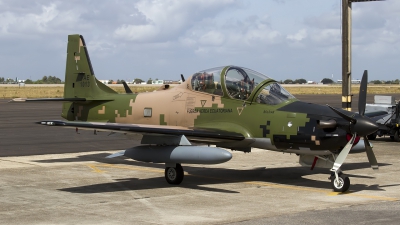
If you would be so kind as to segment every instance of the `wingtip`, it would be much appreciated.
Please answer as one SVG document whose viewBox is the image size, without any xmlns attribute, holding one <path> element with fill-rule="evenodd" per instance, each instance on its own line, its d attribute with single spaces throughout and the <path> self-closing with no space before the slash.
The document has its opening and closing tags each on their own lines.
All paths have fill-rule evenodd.
<svg viewBox="0 0 400 225">
<path fill-rule="evenodd" d="M 47 125 L 52 126 L 56 124 L 52 121 L 39 121 L 34 123 L 42 125 Z"/>
<path fill-rule="evenodd" d="M 123 156 L 124 156 L 126 150 L 122 150 L 124 151 L 120 151 L 118 152 L 105 157 L 105 158 L 109 158 L 107 159 L 112 158 Z"/>
<path fill-rule="evenodd" d="M 9 103 L 22 102 L 26 102 L 26 98 L 13 98 L 15 99 L 10 99 L 12 100 L 8 101 Z"/>
<path fill-rule="evenodd" d="M 39 122 L 35 122 L 35 124 L 45 125 L 52 126 L 61 126 L 65 125 L 65 122 L 61 121 L 37 121 Z"/>
</svg>

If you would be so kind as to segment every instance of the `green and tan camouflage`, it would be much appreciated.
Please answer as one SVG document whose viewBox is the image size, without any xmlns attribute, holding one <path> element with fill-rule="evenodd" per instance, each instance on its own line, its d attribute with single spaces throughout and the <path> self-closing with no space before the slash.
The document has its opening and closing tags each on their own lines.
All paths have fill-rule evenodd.
<svg viewBox="0 0 400 225">
<path fill-rule="evenodd" d="M 255 148 L 298 154 L 300 164 L 313 167 L 332 168 L 332 184 L 335 191 L 347 191 L 349 184 L 348 178 L 341 175 L 340 167 L 353 145 L 357 144 L 359 136 L 363 137 L 376 131 L 377 126 L 361 113 L 356 114 L 326 106 L 302 102 L 298 100 L 270 77 L 246 68 L 231 65 L 213 68 L 197 72 L 175 87 L 166 84 L 156 91 L 137 94 L 133 93 L 119 94 L 97 80 L 90 59 L 84 39 L 80 34 L 68 35 L 68 42 L 64 92 L 62 116 L 67 121 L 41 121 L 40 124 L 73 127 L 81 129 L 103 130 L 121 133 L 142 135 L 142 146 L 134 147 L 114 156 L 123 155 L 141 161 L 166 163 L 166 178 L 169 183 L 178 184 L 183 180 L 183 170 L 179 163 L 218 163 L 231 159 L 231 154 L 220 148 L 249 152 Z M 366 149 L 372 166 L 378 166 L 367 139 L 361 147 Z M 195 147 L 199 145 L 215 145 L 215 147 Z M 197 159 L 191 158 L 195 154 Z"/>
</svg>

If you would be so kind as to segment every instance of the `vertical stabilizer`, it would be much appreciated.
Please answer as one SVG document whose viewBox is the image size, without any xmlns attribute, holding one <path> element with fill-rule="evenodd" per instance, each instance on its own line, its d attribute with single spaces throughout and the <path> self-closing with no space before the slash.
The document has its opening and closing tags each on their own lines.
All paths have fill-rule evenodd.
<svg viewBox="0 0 400 225">
<path fill-rule="evenodd" d="M 83 36 L 78 34 L 68 36 L 67 56 L 66 63 L 65 81 L 64 92 L 64 98 L 85 98 L 88 100 L 97 100 L 104 99 L 108 95 L 116 92 L 96 79 L 94 73 L 93 69 Z"/>
</svg>

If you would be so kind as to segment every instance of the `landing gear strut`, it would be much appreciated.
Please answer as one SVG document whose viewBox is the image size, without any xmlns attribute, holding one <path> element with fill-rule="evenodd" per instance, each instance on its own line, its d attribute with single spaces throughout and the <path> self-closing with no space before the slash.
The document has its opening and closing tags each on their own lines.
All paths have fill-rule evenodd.
<svg viewBox="0 0 400 225">
<path fill-rule="evenodd" d="M 181 183 L 183 180 L 184 176 L 184 172 L 182 167 L 181 164 L 178 163 L 174 166 L 176 167 L 168 167 L 168 165 L 165 169 L 165 178 L 169 184 L 173 184 L 177 185 Z"/>
</svg>

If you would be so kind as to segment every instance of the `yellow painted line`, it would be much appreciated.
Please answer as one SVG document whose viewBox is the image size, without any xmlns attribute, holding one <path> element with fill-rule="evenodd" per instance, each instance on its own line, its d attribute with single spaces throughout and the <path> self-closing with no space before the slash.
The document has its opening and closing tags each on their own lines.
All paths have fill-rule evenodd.
<svg viewBox="0 0 400 225">
<path fill-rule="evenodd" d="M 343 193 L 346 194 L 353 196 L 364 198 L 374 199 L 378 200 L 389 201 L 397 201 L 400 199 L 390 197 L 376 196 L 372 195 L 368 195 L 352 193 Z"/>
<path fill-rule="evenodd" d="M 288 185 L 272 183 L 255 181 L 245 181 L 230 179 L 221 178 L 196 175 L 189 174 L 185 171 L 185 175 L 196 177 L 226 181 L 240 183 L 252 185 L 262 186 L 292 190 L 307 191 L 325 194 L 329 196 L 341 196 L 345 195 L 362 198 L 386 201 L 397 201 L 400 199 L 389 197 L 379 196 L 360 194 L 349 192 L 342 193 L 312 188 L 292 186 Z M 106 167 L 111 168 L 124 169 L 138 171 L 142 171 L 160 173 L 164 173 L 164 170 L 160 169 L 151 169 L 133 166 L 125 166 L 109 164 L 99 164 L 95 166 L 93 165 L 86 165 L 95 170 L 102 171 L 96 167 Z"/>
<path fill-rule="evenodd" d="M 303 187 L 292 186 L 281 184 L 270 183 L 264 182 L 258 182 L 251 181 L 247 182 L 240 182 L 243 183 L 255 185 L 266 186 L 278 188 L 293 190 L 309 191 L 323 193 L 328 193 L 328 191 L 311 188 Z"/>
<path fill-rule="evenodd" d="M 336 196 L 340 194 L 339 192 L 332 192 L 327 195 L 329 196 Z"/>
<path fill-rule="evenodd" d="M 164 170 L 158 169 L 152 169 L 139 167 L 131 166 L 111 165 L 113 164 L 99 164 L 98 167 L 105 167 L 114 168 L 123 169 L 139 171 L 155 172 L 158 173 L 164 173 Z"/>
<path fill-rule="evenodd" d="M 102 173 L 107 172 L 102 170 L 101 170 L 96 167 L 98 166 L 92 165 L 86 165 L 93 170 L 91 171 L 97 173 Z"/>
</svg>

